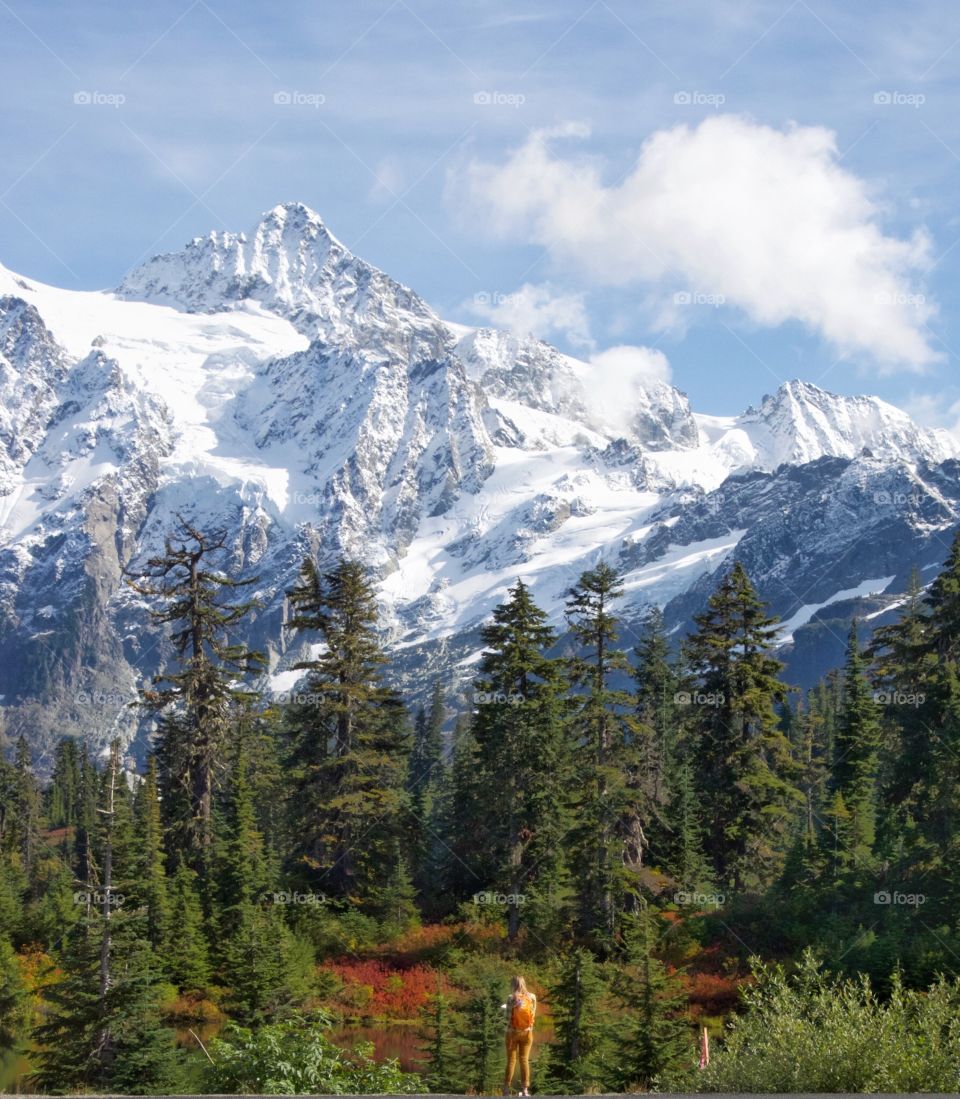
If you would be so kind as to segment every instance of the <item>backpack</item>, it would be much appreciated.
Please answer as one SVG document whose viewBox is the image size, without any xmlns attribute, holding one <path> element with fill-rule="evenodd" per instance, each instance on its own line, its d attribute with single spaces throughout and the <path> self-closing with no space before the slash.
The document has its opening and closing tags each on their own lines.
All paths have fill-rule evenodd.
<svg viewBox="0 0 960 1099">
<path fill-rule="evenodd" d="M 534 1019 L 534 1014 L 532 1001 L 528 994 L 518 994 L 513 999 L 510 1020 L 510 1027 L 515 1030 L 526 1030 L 532 1028 Z"/>
</svg>

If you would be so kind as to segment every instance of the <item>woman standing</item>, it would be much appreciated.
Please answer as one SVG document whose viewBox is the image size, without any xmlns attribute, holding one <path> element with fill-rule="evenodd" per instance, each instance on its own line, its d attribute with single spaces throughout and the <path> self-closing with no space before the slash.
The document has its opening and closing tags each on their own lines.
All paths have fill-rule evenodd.
<svg viewBox="0 0 960 1099">
<path fill-rule="evenodd" d="M 530 1059 L 533 1042 L 533 1033 L 537 1004 L 536 996 L 528 990 L 524 978 L 518 975 L 511 978 L 511 993 L 503 1007 L 507 1014 L 506 1044 L 507 1062 L 503 1094 L 509 1095 L 518 1059 L 520 1064 L 522 1089 L 519 1096 L 529 1096 L 531 1078 Z"/>
</svg>

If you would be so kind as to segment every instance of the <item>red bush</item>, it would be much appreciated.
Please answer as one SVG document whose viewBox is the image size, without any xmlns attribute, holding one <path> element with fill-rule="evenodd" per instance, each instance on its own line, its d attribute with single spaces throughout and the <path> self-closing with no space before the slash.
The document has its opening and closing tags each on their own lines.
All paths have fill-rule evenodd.
<svg viewBox="0 0 960 1099">
<path fill-rule="evenodd" d="M 322 968 L 335 974 L 343 983 L 343 989 L 337 997 L 339 1007 L 347 1013 L 396 1020 L 416 1020 L 430 997 L 439 991 L 449 993 L 449 983 L 443 974 L 427 965 L 417 965 L 401 968 L 376 960 L 341 960 L 326 963 Z"/>
</svg>

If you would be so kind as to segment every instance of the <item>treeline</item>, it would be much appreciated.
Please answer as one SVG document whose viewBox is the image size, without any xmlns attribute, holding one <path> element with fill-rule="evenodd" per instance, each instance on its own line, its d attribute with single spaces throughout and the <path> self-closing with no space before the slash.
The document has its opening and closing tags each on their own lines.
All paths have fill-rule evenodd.
<svg viewBox="0 0 960 1099">
<path fill-rule="evenodd" d="M 803 697 L 784 683 L 774 651 L 777 628 L 739 563 L 725 573 L 690 635 L 674 645 L 655 611 L 635 636 L 617 616 L 624 580 L 606 563 L 584 572 L 567 597 L 565 643 L 519 580 L 483 630 L 483 652 L 467 702 L 434 683 L 428 705 L 412 715 L 388 682 L 374 589 L 362 565 L 343 559 L 324 571 L 308 558 L 290 595 L 290 629 L 309 644 L 298 687 L 282 705 L 261 694 L 265 659 L 236 640 L 256 606 L 244 594 L 253 581 L 228 574 L 225 538 L 184 525 L 130 582 L 169 631 L 174 659 L 139 702 L 156 727 L 145 773 L 132 780 L 118 744 L 101 760 L 75 739 L 60 743 L 49 784 L 39 787 L 24 740 L 0 767 L 0 1043 L 33 1039 L 40 1088 L 157 1091 L 174 1086 L 179 1064 L 156 1004 L 177 996 L 185 1014 L 211 1001 L 254 1032 L 309 1007 L 317 993 L 317 962 L 388 940 L 415 924 L 471 917 L 503 922 L 506 956 L 559 961 L 551 1000 L 557 1025 L 548 1078 L 563 1088 L 644 1086 L 691 1055 L 677 977 L 661 962 L 666 913 L 715 915 L 732 955 L 789 958 L 813 944 L 833 969 L 869 972 L 882 991 L 898 965 L 907 985 L 925 985 L 960 956 L 955 850 L 960 834 L 960 541 L 926 594 L 914 582 L 895 624 L 877 630 L 866 653 L 850 631 L 846 666 Z M 449 1087 L 440 1017 L 434 1019 L 430 1083 Z M 45 958 L 45 973 L 25 975 L 28 957 Z M 617 1003 L 618 1026 L 605 1024 L 603 1004 Z M 27 990 L 41 985 L 39 1015 Z"/>
</svg>

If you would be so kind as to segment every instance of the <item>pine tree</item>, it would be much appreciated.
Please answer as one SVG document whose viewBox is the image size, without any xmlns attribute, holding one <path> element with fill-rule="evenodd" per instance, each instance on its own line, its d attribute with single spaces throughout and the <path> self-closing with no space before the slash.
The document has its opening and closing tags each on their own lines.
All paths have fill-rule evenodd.
<svg viewBox="0 0 960 1099">
<path fill-rule="evenodd" d="M 80 772 L 80 762 L 76 741 L 70 737 L 64 737 L 58 742 L 54 756 L 54 764 L 49 788 L 47 792 L 48 816 L 49 823 L 52 828 L 69 827 L 77 823 L 81 777 Z"/>
<path fill-rule="evenodd" d="M 551 994 L 556 1038 L 548 1053 L 544 1090 L 555 1093 L 587 1094 L 591 1091 L 605 1090 L 612 1074 L 613 1037 L 606 1013 L 600 1008 L 607 990 L 591 952 L 583 948 L 576 948 L 562 959 L 558 980 Z"/>
<path fill-rule="evenodd" d="M 11 813 L 13 828 L 14 842 L 18 848 L 24 871 L 30 873 L 40 845 L 41 817 L 42 800 L 38 784 L 32 770 L 30 749 L 25 738 L 22 734 L 16 742 L 12 779 L 12 797 Z"/>
<path fill-rule="evenodd" d="M 786 699 L 786 689 L 778 678 L 783 664 L 770 655 L 776 633 L 775 620 L 768 617 L 741 564 L 737 561 L 710 598 L 706 612 L 695 617 L 697 631 L 688 639 L 687 654 L 697 685 L 690 697 L 699 789 L 705 800 L 704 818 L 710 823 L 704 841 L 716 878 L 738 890 L 763 888 L 777 878 L 793 830 L 791 821 L 803 801 L 793 782 L 796 775 L 790 744 L 778 726 L 774 705 Z"/>
<path fill-rule="evenodd" d="M 146 775 L 138 788 L 136 805 L 137 833 L 140 867 L 137 895 L 146 907 L 146 938 L 153 948 L 158 950 L 166 948 L 170 931 L 170 911 L 169 888 L 165 870 L 166 856 L 164 851 L 161 812 L 158 793 L 158 778 L 155 758 L 150 756 Z"/>
<path fill-rule="evenodd" d="M 443 756 L 443 727 L 446 716 L 445 696 L 440 680 L 436 678 L 431 689 L 429 708 L 419 707 L 414 724 L 413 747 L 410 758 L 406 784 L 410 801 L 408 828 L 413 878 L 417 892 L 425 898 L 426 906 L 431 908 L 436 904 L 437 888 L 437 872 L 444 855 L 438 832 L 445 775 Z"/>
<path fill-rule="evenodd" d="M 495 1091 L 504 1074 L 503 1034 L 504 1022 L 499 982 L 489 981 L 480 986 L 464 1006 L 464 1021 L 462 1036 L 465 1046 L 466 1082 L 469 1089 L 479 1095 Z"/>
<path fill-rule="evenodd" d="M 38 1083 L 42 1091 L 80 1090 L 163 1092 L 177 1087 L 178 1061 L 172 1034 L 160 1021 L 157 1004 L 159 976 L 156 954 L 144 937 L 144 914 L 134 905 L 124 908 L 136 875 L 130 804 L 120 764 L 119 744 L 114 742 L 102 781 L 94 859 L 99 870 L 99 888 L 86 916 L 67 934 L 60 962 L 65 977 L 46 990 L 46 999 L 53 1010 L 50 1019 L 35 1032 L 40 1045 Z"/>
<path fill-rule="evenodd" d="M 455 908 L 457 899 L 474 894 L 483 889 L 489 879 L 487 853 L 482 830 L 485 817 L 484 799 L 486 791 L 480 775 L 477 741 L 473 733 L 471 718 L 463 715 L 457 719 L 454 731 L 451 760 L 439 798 L 438 824 L 443 841 L 442 849 L 444 856 L 439 867 L 440 896 L 447 898 L 447 913 Z"/>
<path fill-rule="evenodd" d="M 197 892 L 198 880 L 196 873 L 181 859 L 171 882 L 170 911 L 170 947 L 163 961 L 171 978 L 183 992 L 200 992 L 209 985 L 211 971 L 208 945 L 204 930 L 202 906 Z"/>
<path fill-rule="evenodd" d="M 651 1090 L 658 1077 L 667 1070 L 681 1068 L 692 1060 L 694 1046 L 689 1020 L 685 1018 L 687 1001 L 677 979 L 654 955 L 655 940 L 653 917 L 645 904 L 629 926 L 625 938 L 625 966 L 618 975 L 616 990 L 624 1006 L 628 1022 L 620 1035 L 617 1086 L 622 1091 Z"/>
<path fill-rule="evenodd" d="M 563 873 L 561 841 L 569 827 L 570 767 L 563 716 L 564 683 L 558 662 L 544 655 L 556 637 L 522 581 L 516 582 L 506 602 L 495 609 L 492 622 L 480 632 L 485 647 L 474 692 L 476 707 L 472 728 L 476 743 L 477 779 L 485 792 L 479 802 L 481 851 L 475 863 L 491 888 L 507 897 L 507 936 L 514 942 L 527 918 L 527 904 L 545 898 L 550 904 Z"/>
<path fill-rule="evenodd" d="M 22 1037 L 29 1015 L 27 990 L 16 954 L 6 934 L 0 933 L 0 1049 L 12 1049 Z"/>
<path fill-rule="evenodd" d="M 582 652 L 569 661 L 571 681 L 580 690 L 573 700 L 572 726 L 578 746 L 576 769 L 581 783 L 577 813 L 579 824 L 575 837 L 575 873 L 579 886 L 580 927 L 593 937 L 599 949 L 609 950 L 619 934 L 619 919 L 635 886 L 633 878 L 641 866 L 646 845 L 645 829 L 653 815 L 651 776 L 644 772 L 649 730 L 639 723 L 631 694 L 614 686 L 615 677 L 631 673 L 625 651 L 616 648 L 619 624 L 610 607 L 623 593 L 622 579 L 612 567 L 604 563 L 584 573 L 567 597 L 567 620 Z"/>
<path fill-rule="evenodd" d="M 426 1057 L 425 1071 L 421 1070 L 421 1076 L 430 1092 L 449 1093 L 461 1090 L 462 1084 L 459 1071 L 460 1057 L 453 1029 L 454 1016 L 447 996 L 439 991 L 430 997 L 426 1008 L 423 1013 L 420 1034 L 425 1043 L 421 1048 Z"/>
<path fill-rule="evenodd" d="M 222 531 L 205 534 L 182 518 L 177 532 L 166 540 L 163 554 L 148 561 L 145 568 L 127 581 L 135 591 L 161 603 L 151 613 L 155 622 L 174 626 L 171 641 L 180 666 L 154 678 L 153 687 L 140 693 L 142 705 L 159 717 L 157 756 L 170 851 L 183 851 L 191 865 L 206 880 L 213 856 L 213 808 L 225 738 L 236 709 L 249 704 L 255 696 L 236 682 L 257 671 L 264 662 L 263 656 L 231 640 L 243 620 L 253 611 L 253 602 L 236 602 L 236 592 L 256 579 L 237 580 L 216 567 L 216 561 L 226 553 L 227 535 Z"/>
<path fill-rule="evenodd" d="M 275 873 L 257 825 L 241 741 L 232 768 L 229 793 L 224 818 L 224 836 L 220 846 L 216 876 L 219 892 L 218 942 L 224 980 L 230 991 L 230 1011 L 245 1025 L 266 1021 L 287 998 L 291 973 L 292 938 L 285 924 L 281 909 L 268 902 L 267 889 Z"/>
<path fill-rule="evenodd" d="M 325 646 L 317 658 L 298 665 L 308 671 L 305 704 L 291 708 L 292 746 L 291 759 L 298 787 L 293 802 L 298 819 L 293 856 L 309 882 L 334 897 L 373 905 L 390 872 L 390 855 L 409 815 L 409 800 L 404 784 L 410 742 L 406 715 L 398 696 L 382 683 L 382 669 L 386 659 L 377 631 L 376 596 L 364 569 L 358 563 L 341 560 L 328 573 L 320 574 L 311 560 L 304 561 L 298 585 L 289 594 L 294 613 L 289 625 L 297 630 L 318 632 Z"/>
<path fill-rule="evenodd" d="M 855 619 L 849 633 L 843 685 L 844 689 L 843 702 L 838 724 L 832 768 L 832 787 L 840 793 L 850 817 L 854 858 L 865 867 L 869 864 L 875 839 L 877 796 L 876 791 L 880 737 L 879 717 L 870 686 L 865 677 L 865 666 L 860 651 Z"/>
</svg>

